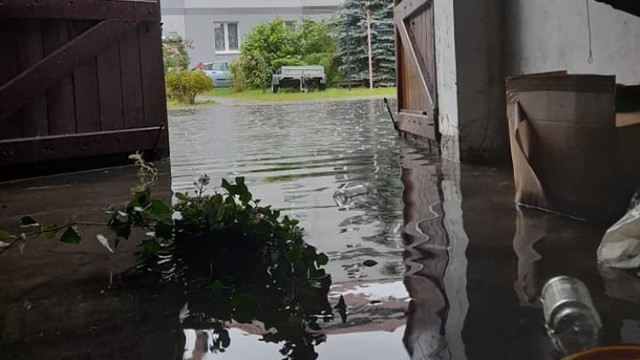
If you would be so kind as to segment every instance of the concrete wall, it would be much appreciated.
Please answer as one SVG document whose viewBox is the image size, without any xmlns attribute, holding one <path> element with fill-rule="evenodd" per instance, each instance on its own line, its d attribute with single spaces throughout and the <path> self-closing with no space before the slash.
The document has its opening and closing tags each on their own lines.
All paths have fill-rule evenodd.
<svg viewBox="0 0 640 360">
<path fill-rule="evenodd" d="M 506 4 L 506 22 L 507 44 L 506 49 L 507 69 L 510 74 L 521 74 L 565 69 L 572 73 L 582 73 L 616 75 L 618 83 L 633 84 L 640 84 L 640 18 L 614 9 L 608 5 L 589 0 L 591 19 L 593 61 L 590 65 L 588 61 L 589 45 L 586 4 L 584 0 L 508 0 Z"/>
<path fill-rule="evenodd" d="M 589 30 L 587 18 L 587 3 L 583 0 L 454 0 L 450 1 L 435 1 L 437 81 L 439 116 L 443 156 L 454 160 L 479 163 L 509 161 L 507 124 L 506 120 L 504 78 L 511 75 L 562 70 L 572 73 L 615 74 L 620 84 L 640 84 L 640 19 L 597 2 L 589 0 L 593 61 L 589 63 Z"/>
<path fill-rule="evenodd" d="M 452 0 L 454 1 L 434 1 L 438 101 L 440 130 L 442 135 L 442 150 L 443 156 L 455 161 L 472 162 L 496 162 L 505 161 L 508 156 L 508 148 L 507 125 L 505 115 L 503 52 L 503 10 L 502 0 Z"/>
</svg>

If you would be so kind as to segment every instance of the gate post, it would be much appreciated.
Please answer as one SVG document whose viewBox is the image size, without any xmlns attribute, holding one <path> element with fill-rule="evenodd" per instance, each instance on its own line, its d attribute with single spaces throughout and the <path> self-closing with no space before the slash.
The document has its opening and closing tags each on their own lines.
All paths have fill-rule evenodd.
<svg viewBox="0 0 640 360">
<path fill-rule="evenodd" d="M 492 163 L 508 161 L 509 155 L 504 78 L 504 37 L 503 0 L 434 0 L 438 105 L 442 152 L 444 157 L 466 163 Z"/>
</svg>

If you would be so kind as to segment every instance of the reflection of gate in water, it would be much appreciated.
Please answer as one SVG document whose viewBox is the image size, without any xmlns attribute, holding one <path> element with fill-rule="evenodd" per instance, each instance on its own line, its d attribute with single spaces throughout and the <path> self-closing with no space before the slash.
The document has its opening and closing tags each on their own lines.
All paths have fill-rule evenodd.
<svg viewBox="0 0 640 360">
<path fill-rule="evenodd" d="M 461 199 L 458 172 L 454 164 L 451 170 L 441 163 L 435 164 L 418 154 L 404 154 L 402 158 L 402 180 L 405 188 L 403 198 L 405 205 L 403 238 L 405 245 L 405 253 L 404 257 L 407 270 L 404 282 L 411 297 L 404 341 L 406 347 L 412 359 L 466 359 L 462 333 L 464 322 L 468 307 L 466 291 L 466 275 L 467 261 L 465 255 L 468 240 L 462 226 Z"/>
</svg>

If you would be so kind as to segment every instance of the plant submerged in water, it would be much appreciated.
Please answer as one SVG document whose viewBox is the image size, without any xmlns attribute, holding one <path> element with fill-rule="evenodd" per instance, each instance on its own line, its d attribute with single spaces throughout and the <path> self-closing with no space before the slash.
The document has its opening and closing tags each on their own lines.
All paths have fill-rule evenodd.
<svg viewBox="0 0 640 360">
<path fill-rule="evenodd" d="M 80 243 L 81 235 L 77 229 L 79 225 L 106 226 L 110 231 L 112 240 L 101 234 L 97 235 L 98 241 L 112 253 L 122 241 L 130 237 L 134 228 L 142 229 L 147 237 L 143 240 L 141 254 L 146 263 L 160 272 L 167 262 L 153 260 L 167 254 L 174 260 L 172 266 L 179 264 L 185 265 L 163 282 L 167 286 L 178 287 L 173 294 L 183 294 L 188 315 L 183 316 L 183 327 L 211 329 L 215 337 L 211 351 L 223 351 L 231 345 L 227 325 L 234 323 L 260 323 L 263 329 L 263 341 L 284 344 L 280 352 L 287 359 L 317 359 L 314 346 L 326 338 L 320 331 L 319 320 L 328 321 L 334 317 L 327 297 L 332 280 L 321 267 L 328 262 L 328 257 L 303 241 L 303 231 L 296 221 L 267 206 L 260 206 L 247 187 L 243 177 L 238 177 L 232 182 L 222 180 L 220 188 L 206 193 L 211 180 L 206 174 L 194 181 L 195 193 L 175 193 L 175 203 L 171 205 L 152 197 L 151 188 L 159 175 L 153 164 L 145 162 L 139 153 L 129 157 L 137 163 L 139 184 L 132 189 L 133 196 L 124 206 L 111 208 L 106 224 L 69 223 L 59 226 L 38 224 L 35 219 L 26 216 L 21 219 L 21 231 L 17 236 L 0 230 L 0 240 L 14 239 L 4 251 L 16 243 L 24 245 L 29 237 L 45 234 L 67 243 Z"/>
</svg>

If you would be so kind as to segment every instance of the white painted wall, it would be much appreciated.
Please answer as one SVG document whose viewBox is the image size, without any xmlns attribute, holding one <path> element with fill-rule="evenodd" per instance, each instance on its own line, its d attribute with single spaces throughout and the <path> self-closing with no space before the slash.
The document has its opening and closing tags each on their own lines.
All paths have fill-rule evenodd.
<svg viewBox="0 0 640 360">
<path fill-rule="evenodd" d="M 184 15 L 167 15 L 162 17 L 162 30 L 163 36 L 167 36 L 173 33 L 177 34 L 184 38 L 186 33 L 185 26 L 185 19 Z"/>
<path fill-rule="evenodd" d="M 302 15 L 298 7 L 298 11 L 291 11 L 286 13 L 272 14 L 266 13 L 250 14 L 252 13 L 220 15 L 211 14 L 201 15 L 186 15 L 186 29 L 187 37 L 192 43 L 193 48 L 189 50 L 191 61 L 191 65 L 194 66 L 200 62 L 221 61 L 228 61 L 237 58 L 240 54 L 226 54 L 224 55 L 216 54 L 214 50 L 214 22 L 238 22 L 239 45 L 241 45 L 247 33 L 257 24 L 264 21 L 272 21 L 277 15 L 284 21 L 294 21 L 302 19 Z"/>
<path fill-rule="evenodd" d="M 592 34 L 593 63 L 588 64 L 588 33 L 586 5 L 585 0 L 507 0 L 506 5 L 506 32 L 507 36 L 506 51 L 507 69 L 512 74 L 522 74 L 566 69 L 571 73 L 582 73 L 611 75 L 616 74 L 618 83 L 631 84 L 640 84 L 640 19 L 604 4 L 589 0 Z"/>
<path fill-rule="evenodd" d="M 436 56 L 436 68 L 439 129 L 442 135 L 442 152 L 443 156 L 455 161 L 459 161 L 458 120 L 458 105 L 456 60 L 454 22 L 454 10 L 453 1 L 434 1 L 434 21 L 436 44 L 435 42 Z"/>
</svg>

